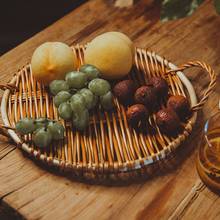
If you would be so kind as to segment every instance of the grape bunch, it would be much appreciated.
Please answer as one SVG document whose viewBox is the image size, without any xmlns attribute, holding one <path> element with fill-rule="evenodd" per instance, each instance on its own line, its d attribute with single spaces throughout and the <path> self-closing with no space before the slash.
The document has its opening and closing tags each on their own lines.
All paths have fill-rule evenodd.
<svg viewBox="0 0 220 220">
<path fill-rule="evenodd" d="M 74 127 L 78 130 L 84 130 L 88 126 L 89 120 L 89 110 L 93 109 L 97 104 L 99 102 L 104 110 L 111 110 L 113 107 L 113 98 L 109 82 L 103 79 L 99 78 L 101 74 L 99 70 L 93 65 L 85 64 L 77 71 L 70 72 L 65 75 L 65 80 L 55 80 L 50 83 L 49 87 L 50 91 L 54 96 L 54 104 L 58 109 L 58 113 L 61 118 L 65 120 L 71 120 Z"/>
<path fill-rule="evenodd" d="M 35 145 L 41 148 L 44 148 L 50 145 L 50 144 L 53 140 L 57 141 L 63 139 L 64 137 L 64 129 L 63 125 L 58 122 L 56 122 L 47 118 L 40 118 L 36 119 L 28 118 L 22 118 L 17 122 L 15 127 L 18 133 L 22 135 L 31 134 L 33 134 L 33 141 Z"/>
</svg>

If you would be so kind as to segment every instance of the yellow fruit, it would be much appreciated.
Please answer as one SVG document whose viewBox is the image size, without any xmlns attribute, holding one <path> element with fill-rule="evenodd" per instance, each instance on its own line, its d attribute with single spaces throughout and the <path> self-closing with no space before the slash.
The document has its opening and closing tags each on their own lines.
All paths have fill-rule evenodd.
<svg viewBox="0 0 220 220">
<path fill-rule="evenodd" d="M 64 79 L 66 74 L 67 73 L 76 69 L 77 65 L 77 60 L 75 55 L 69 46 L 63 43 L 59 42 L 46 42 L 39 46 L 34 52 L 31 61 L 32 71 L 34 76 L 36 80 L 46 85 L 47 85 L 52 81 L 56 79 Z"/>
<path fill-rule="evenodd" d="M 85 63 L 90 64 L 95 66 L 99 69 L 102 74 L 101 76 L 106 79 L 117 79 L 122 78 L 130 72 L 132 65 L 132 53 L 131 49 L 125 41 L 119 37 L 113 34 L 109 33 L 105 33 L 105 34 L 100 35 L 95 38 L 91 41 L 86 49 L 84 57 L 85 57 Z"/>
<path fill-rule="evenodd" d="M 115 36 L 117 36 L 126 42 L 131 49 L 132 50 L 132 54 L 134 57 L 135 53 L 135 47 L 133 43 L 129 37 L 123 33 L 121 32 L 107 32 L 104 34 L 111 34 Z"/>
</svg>

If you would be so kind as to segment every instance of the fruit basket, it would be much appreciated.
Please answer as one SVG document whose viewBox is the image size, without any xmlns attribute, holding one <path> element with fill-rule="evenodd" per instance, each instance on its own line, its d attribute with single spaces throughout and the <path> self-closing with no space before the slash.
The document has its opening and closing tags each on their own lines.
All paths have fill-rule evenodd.
<svg viewBox="0 0 220 220">
<path fill-rule="evenodd" d="M 197 113 L 206 102 L 216 83 L 216 75 L 209 65 L 198 61 L 194 62 L 190 62 L 178 68 L 170 62 L 152 52 L 136 47 L 135 62 L 132 72 L 128 77 L 142 85 L 152 76 L 162 76 L 166 78 L 169 85 L 170 94 L 180 94 L 186 96 L 190 101 L 192 108 L 192 115 L 184 124 L 184 130 L 175 137 L 169 137 L 161 133 L 155 121 L 155 114 L 149 118 L 149 129 L 145 132 L 139 132 L 129 126 L 125 114 L 126 109 L 119 103 L 117 99 L 114 99 L 115 107 L 112 112 L 102 112 L 94 110 L 90 117 L 89 127 L 85 131 L 81 132 L 73 130 L 71 123 L 67 123 L 61 120 L 65 128 L 65 139 L 61 141 L 57 142 L 45 149 L 41 149 L 33 145 L 31 141 L 31 135 L 19 136 L 13 128 L 18 120 L 23 117 L 34 117 L 32 118 L 44 117 L 59 120 L 57 110 L 54 105 L 53 100 L 44 86 L 36 82 L 33 78 L 30 64 L 26 65 L 15 74 L 10 82 L 6 85 L 1 87 L 5 90 L 2 98 L 1 107 L 1 111 L 3 122 L 2 133 L 5 128 L 6 132 L 19 148 L 26 152 L 38 160 L 43 161 L 48 164 L 76 172 L 88 173 L 93 172 L 102 174 L 111 173 L 120 173 L 140 169 L 148 166 L 166 158 L 174 150 L 181 145 L 190 134 L 196 121 Z M 182 71 L 191 67 L 199 67 L 208 72 L 210 78 L 210 82 L 207 89 L 204 93 L 202 99 L 198 102 L 192 85 Z M 84 46 L 77 45 L 72 48 L 78 59 L 78 66 L 82 65 L 84 61 Z"/>
</svg>

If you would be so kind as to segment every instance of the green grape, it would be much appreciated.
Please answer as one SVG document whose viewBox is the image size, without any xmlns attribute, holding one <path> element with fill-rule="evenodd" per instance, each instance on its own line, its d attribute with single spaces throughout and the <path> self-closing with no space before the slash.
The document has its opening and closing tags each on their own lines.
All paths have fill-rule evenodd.
<svg viewBox="0 0 220 220">
<path fill-rule="evenodd" d="M 105 94 L 109 91 L 110 91 L 111 87 L 108 81 L 105 81 L 107 80 L 96 78 L 98 79 L 94 79 L 89 83 L 88 87 L 95 95 L 100 96 L 104 95 Z"/>
<path fill-rule="evenodd" d="M 37 123 L 46 123 L 50 120 L 49 119 L 44 117 L 39 117 L 41 118 L 38 118 L 34 120 L 36 124 Z"/>
<path fill-rule="evenodd" d="M 109 110 L 113 108 L 113 99 L 112 92 L 110 91 L 104 95 L 100 97 L 100 103 L 105 110 Z"/>
<path fill-rule="evenodd" d="M 47 123 L 47 119 L 45 118 L 37 118 L 39 119 L 35 119 L 35 130 L 39 129 L 40 128 L 45 128 Z"/>
<path fill-rule="evenodd" d="M 15 127 L 18 132 L 23 135 L 31 133 L 35 130 L 35 127 L 34 120 L 30 118 L 24 118 L 22 119 L 21 119 L 17 122 Z"/>
<path fill-rule="evenodd" d="M 54 80 L 50 83 L 49 87 L 50 91 L 53 95 L 56 95 L 58 92 L 63 91 L 67 91 L 69 90 L 69 86 L 65 80 Z"/>
<path fill-rule="evenodd" d="M 52 135 L 50 131 L 44 128 L 39 128 L 41 129 L 36 130 L 33 135 L 33 141 L 36 146 L 43 148 L 49 146 L 52 141 Z"/>
<path fill-rule="evenodd" d="M 85 87 L 87 82 L 87 78 L 85 73 L 74 71 L 73 72 L 69 72 L 66 76 L 65 79 L 68 84 L 71 88 L 79 89 Z"/>
<path fill-rule="evenodd" d="M 69 91 L 70 94 L 72 95 L 76 94 L 78 90 L 73 88 L 72 87 Z"/>
<path fill-rule="evenodd" d="M 99 70 L 94 66 L 89 64 L 84 64 L 86 65 L 82 65 L 79 70 L 80 71 L 84 73 L 86 73 L 87 79 L 90 81 L 94 79 L 99 77 L 101 75 Z"/>
<path fill-rule="evenodd" d="M 39 123 L 35 123 L 35 130 L 39 129 L 40 128 L 46 128 L 46 124 L 45 123 L 41 123 L 37 122 Z"/>
<path fill-rule="evenodd" d="M 66 102 L 65 102 L 61 104 L 60 105 L 58 109 L 58 113 L 61 118 L 65 120 L 68 120 L 72 118 L 72 109 L 70 104 Z"/>
<path fill-rule="evenodd" d="M 73 113 L 73 119 L 72 121 L 73 125 L 77 130 L 81 130 L 81 131 L 83 130 L 88 126 L 89 122 L 89 113 L 87 109 L 84 109 L 82 112 L 78 113 Z"/>
<path fill-rule="evenodd" d="M 79 112 L 83 111 L 86 107 L 85 99 L 84 98 L 80 93 L 78 93 L 74 94 L 70 99 L 69 102 L 73 111 L 75 112 Z"/>
<path fill-rule="evenodd" d="M 58 108 L 60 104 L 67 101 L 71 98 L 71 94 L 69 92 L 65 91 L 60 91 L 54 98 L 54 103 L 57 108 Z"/>
<path fill-rule="evenodd" d="M 47 129 L 51 132 L 53 140 L 60 140 L 64 138 L 64 129 L 63 125 L 57 122 L 49 122 L 48 127 L 47 125 Z"/>
<path fill-rule="evenodd" d="M 94 103 L 92 108 L 93 108 L 97 105 L 98 101 L 98 96 L 94 95 Z"/>
<path fill-rule="evenodd" d="M 84 88 L 80 90 L 79 93 L 80 94 L 82 95 L 85 100 L 85 104 L 88 109 L 92 109 L 97 103 L 97 96 L 94 95 L 89 89 L 85 88 Z"/>
</svg>

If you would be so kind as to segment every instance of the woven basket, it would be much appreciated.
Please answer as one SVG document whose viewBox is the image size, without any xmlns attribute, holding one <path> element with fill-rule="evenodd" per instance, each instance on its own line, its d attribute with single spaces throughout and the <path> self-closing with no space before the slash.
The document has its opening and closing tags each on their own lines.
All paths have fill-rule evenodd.
<svg viewBox="0 0 220 220">
<path fill-rule="evenodd" d="M 167 137 L 161 133 L 155 122 L 155 115 L 152 115 L 149 120 L 149 130 L 145 133 L 136 131 L 130 127 L 127 122 L 125 113 L 126 109 L 115 100 L 115 110 L 112 112 L 102 112 L 96 109 L 90 116 L 90 123 L 88 128 L 83 132 L 75 131 L 70 123 L 64 121 L 58 118 L 57 110 L 53 103 L 53 97 L 49 96 L 46 89 L 33 79 L 30 64 L 25 66 L 15 74 L 11 81 L 6 85 L 1 85 L 1 89 L 5 89 L 2 100 L 1 107 L 1 112 L 4 125 L 0 130 L 3 134 L 8 134 L 20 148 L 37 159 L 58 167 L 76 172 L 81 171 L 84 173 L 93 172 L 101 174 L 108 173 L 117 173 L 135 170 L 152 164 L 165 158 L 183 142 L 191 132 L 196 119 L 197 111 L 202 108 L 208 97 L 212 91 L 216 81 L 216 76 L 211 67 L 200 61 L 190 62 L 178 68 L 176 66 L 152 52 L 147 51 L 146 49 L 136 48 L 135 65 L 132 72 L 128 77 L 140 84 L 145 84 L 149 78 L 156 75 L 166 77 L 171 94 L 181 94 L 187 97 L 190 101 L 193 113 L 191 118 L 184 125 L 184 131 L 175 138 Z M 32 118 L 45 117 L 60 120 L 66 128 L 65 139 L 52 145 L 45 150 L 40 149 L 33 145 L 30 134 L 22 137 L 17 134 L 14 129 L 16 122 L 23 117 L 34 117 Z M 197 103 L 196 95 L 192 86 L 189 81 L 181 71 L 190 67 L 199 67 L 207 71 L 211 80 L 207 89 L 204 93 L 202 99 Z M 77 54 L 79 66 L 83 64 L 85 47 L 77 45 L 73 47 L 73 51 Z"/>
</svg>

